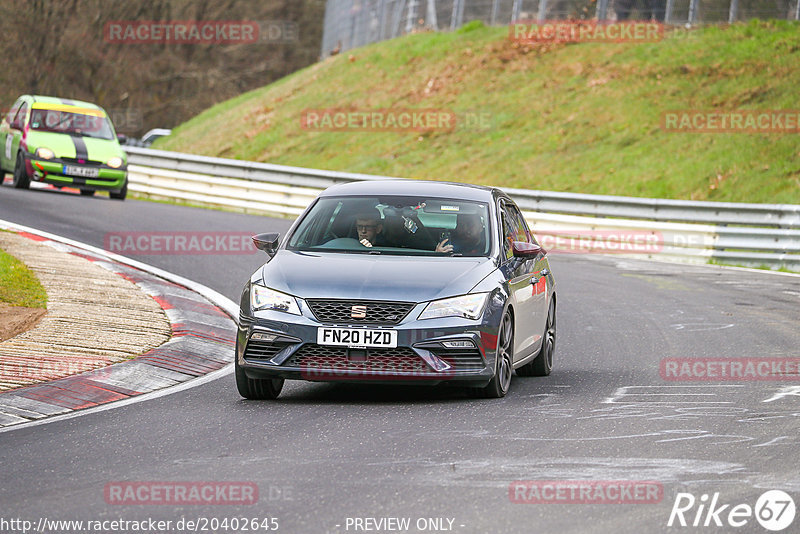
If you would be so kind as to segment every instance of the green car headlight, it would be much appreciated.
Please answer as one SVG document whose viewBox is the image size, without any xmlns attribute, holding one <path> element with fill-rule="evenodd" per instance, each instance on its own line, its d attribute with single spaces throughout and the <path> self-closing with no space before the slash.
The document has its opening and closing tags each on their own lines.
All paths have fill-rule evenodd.
<svg viewBox="0 0 800 534">
<path fill-rule="evenodd" d="M 122 166 L 123 162 L 122 158 L 115 156 L 108 160 L 107 163 L 108 166 L 114 168 L 118 168 Z"/>
<path fill-rule="evenodd" d="M 430 302 L 419 316 L 419 320 L 444 317 L 461 317 L 469 319 L 476 320 L 482 315 L 489 293 L 476 293 L 434 301 Z"/>
<path fill-rule="evenodd" d="M 253 311 L 264 310 L 273 310 L 280 311 L 296 315 L 301 315 L 296 299 L 292 296 L 257 284 L 251 284 L 251 304 Z"/>
<path fill-rule="evenodd" d="M 53 159 L 55 156 L 54 152 L 50 149 L 45 147 L 41 147 L 36 150 L 36 157 L 41 159 L 48 160 Z"/>
</svg>

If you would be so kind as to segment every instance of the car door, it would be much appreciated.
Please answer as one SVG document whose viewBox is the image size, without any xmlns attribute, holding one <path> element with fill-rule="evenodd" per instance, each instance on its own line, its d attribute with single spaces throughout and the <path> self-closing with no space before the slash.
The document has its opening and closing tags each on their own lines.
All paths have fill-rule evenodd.
<svg viewBox="0 0 800 534">
<path fill-rule="evenodd" d="M 13 135 L 10 136 L 11 124 L 19 109 L 23 102 L 23 99 L 18 99 L 14 104 L 8 113 L 4 115 L 0 124 L 0 167 L 5 170 L 13 171 L 14 162 L 11 161 L 12 153 Z"/>
<path fill-rule="evenodd" d="M 523 217 L 516 206 L 512 202 L 501 201 L 501 210 L 503 233 L 503 263 L 501 268 L 508 282 L 515 309 L 514 361 L 518 361 L 528 356 L 540 347 L 546 315 L 546 291 L 542 286 L 546 284 L 542 254 L 535 257 L 514 257 L 512 242 L 516 241 L 536 244 Z"/>
<path fill-rule="evenodd" d="M 28 108 L 28 102 L 22 102 L 16 113 L 11 121 L 3 147 L 3 152 L 8 162 L 6 167 L 9 171 L 13 172 L 16 164 L 17 156 L 23 137 L 23 132 L 26 121 Z"/>
</svg>

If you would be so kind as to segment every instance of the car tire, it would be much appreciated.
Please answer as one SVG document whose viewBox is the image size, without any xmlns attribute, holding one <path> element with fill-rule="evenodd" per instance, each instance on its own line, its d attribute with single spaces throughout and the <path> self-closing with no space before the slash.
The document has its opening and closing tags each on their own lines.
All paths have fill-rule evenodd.
<svg viewBox="0 0 800 534">
<path fill-rule="evenodd" d="M 80 195 L 83 196 L 92 196 L 94 195 L 94 191 L 92 190 L 81 189 L 80 191 Z"/>
<path fill-rule="evenodd" d="M 234 366 L 236 383 L 239 394 L 246 399 L 255 400 L 272 400 L 278 397 L 284 385 L 284 378 L 270 379 L 256 379 L 248 378 L 243 370 L 240 366 L 237 359 Z"/>
<path fill-rule="evenodd" d="M 127 178 L 122 188 L 118 193 L 112 192 L 108 193 L 111 199 L 120 200 L 125 200 L 125 199 L 127 195 L 127 189 L 128 185 Z"/>
<path fill-rule="evenodd" d="M 468 394 L 474 398 L 501 398 L 505 396 L 510 388 L 511 376 L 513 373 L 513 357 L 514 337 L 513 320 L 510 313 L 506 312 L 503 317 L 498 334 L 498 342 L 496 354 L 496 360 L 495 375 L 486 387 L 480 388 L 468 388 Z"/>
<path fill-rule="evenodd" d="M 550 304 L 540 351 L 534 360 L 517 369 L 518 376 L 549 376 L 552 370 L 556 339 L 556 325 L 555 302 L 551 300 Z"/>
<path fill-rule="evenodd" d="M 22 152 L 18 152 L 15 169 L 14 170 L 12 184 L 14 188 L 23 189 L 29 189 L 30 182 L 25 165 L 24 156 L 23 158 Z"/>
</svg>

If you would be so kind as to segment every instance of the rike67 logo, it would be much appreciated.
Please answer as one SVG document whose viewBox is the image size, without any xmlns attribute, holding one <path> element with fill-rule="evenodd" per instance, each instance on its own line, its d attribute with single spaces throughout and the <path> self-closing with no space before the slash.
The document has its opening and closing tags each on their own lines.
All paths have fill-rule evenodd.
<svg viewBox="0 0 800 534">
<path fill-rule="evenodd" d="M 790 495 L 780 490 L 769 490 L 762 494 L 757 500 L 754 507 L 746 503 L 741 503 L 733 505 L 729 503 L 722 504 L 719 499 L 720 493 L 716 491 L 710 499 L 708 494 L 704 494 L 698 499 L 691 493 L 677 493 L 667 524 L 668 527 L 676 526 L 685 527 L 732 527 L 736 528 L 751 524 L 753 518 L 765 529 L 769 531 L 782 531 L 793 523 L 796 511 L 795 503 Z"/>
</svg>

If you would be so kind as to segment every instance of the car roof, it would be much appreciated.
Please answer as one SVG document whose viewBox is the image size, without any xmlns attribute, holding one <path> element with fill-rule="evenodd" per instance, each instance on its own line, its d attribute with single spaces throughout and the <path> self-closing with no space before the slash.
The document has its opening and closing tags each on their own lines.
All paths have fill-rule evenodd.
<svg viewBox="0 0 800 534">
<path fill-rule="evenodd" d="M 45 104 L 45 106 L 50 105 L 61 107 L 71 107 L 89 109 L 104 111 L 101 107 L 93 103 L 77 100 L 57 97 L 38 95 L 31 95 L 32 103 L 35 104 Z"/>
<path fill-rule="evenodd" d="M 500 189 L 476 185 L 451 182 L 392 179 L 385 180 L 366 180 L 334 185 L 326 189 L 320 196 L 324 197 L 337 196 L 366 196 L 405 195 L 429 197 L 435 197 L 491 202 L 494 196 L 507 196 Z"/>
</svg>

